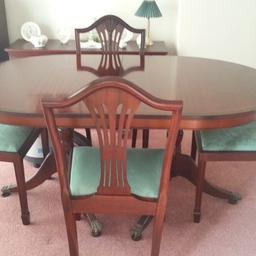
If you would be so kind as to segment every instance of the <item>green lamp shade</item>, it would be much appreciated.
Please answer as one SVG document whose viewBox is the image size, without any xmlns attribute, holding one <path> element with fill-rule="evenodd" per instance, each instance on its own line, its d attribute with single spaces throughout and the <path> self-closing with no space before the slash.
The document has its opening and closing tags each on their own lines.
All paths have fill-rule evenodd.
<svg viewBox="0 0 256 256">
<path fill-rule="evenodd" d="M 144 0 L 137 11 L 136 11 L 135 15 L 141 17 L 151 18 L 152 17 L 161 17 L 162 15 L 155 1 L 153 0 Z"/>
</svg>

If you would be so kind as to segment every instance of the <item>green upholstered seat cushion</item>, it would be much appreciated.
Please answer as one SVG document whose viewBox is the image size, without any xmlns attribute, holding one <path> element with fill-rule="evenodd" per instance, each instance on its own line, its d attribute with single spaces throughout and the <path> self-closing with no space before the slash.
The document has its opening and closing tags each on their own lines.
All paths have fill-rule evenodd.
<svg viewBox="0 0 256 256">
<path fill-rule="evenodd" d="M 128 149 L 127 158 L 127 173 L 128 181 L 132 193 L 138 196 L 150 198 L 158 198 L 163 158 L 163 149 Z M 73 152 L 71 169 L 70 186 L 70 191 L 73 196 L 77 196 L 88 195 L 96 193 L 99 184 L 101 167 L 99 149 L 91 147 L 75 147 Z"/>
<path fill-rule="evenodd" d="M 236 127 L 221 129 L 211 130 L 207 130 L 196 132 L 196 136 L 200 136 L 202 148 L 205 151 L 234 151 L 232 152 L 239 151 L 256 151 L 256 122 L 251 122 L 251 123 L 244 125 Z"/>
<path fill-rule="evenodd" d="M 21 126 L 7 125 L 1 124 L 0 127 L 0 151 L 3 152 L 10 152 L 14 153 L 18 151 L 27 139 L 31 132 L 32 132 L 33 128 L 32 128 Z"/>
</svg>

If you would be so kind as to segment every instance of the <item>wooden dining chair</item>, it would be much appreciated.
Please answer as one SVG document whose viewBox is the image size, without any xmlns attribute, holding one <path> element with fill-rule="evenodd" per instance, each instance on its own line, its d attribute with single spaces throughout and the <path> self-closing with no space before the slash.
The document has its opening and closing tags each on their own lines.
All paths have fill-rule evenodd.
<svg viewBox="0 0 256 256">
<path fill-rule="evenodd" d="M 198 174 L 196 188 L 196 195 L 194 211 L 194 222 L 200 222 L 201 216 L 201 209 L 202 193 L 204 188 L 204 184 L 206 165 L 207 161 L 256 161 L 256 122 L 252 122 L 245 125 L 229 128 L 210 130 L 194 131 L 192 137 L 192 142 L 191 155 L 194 160 L 196 159 L 196 155 L 198 155 Z M 230 198 L 228 203 L 235 204 L 240 200 L 240 196 Z"/>
<path fill-rule="evenodd" d="M 123 33 L 124 35 L 125 29 L 129 31 L 140 36 L 141 43 L 138 49 L 138 54 L 144 55 L 145 49 L 145 29 L 138 29 L 132 27 L 120 18 L 116 16 L 112 15 L 105 15 L 96 21 L 88 27 L 84 28 L 79 28 L 75 29 L 76 53 L 76 63 L 78 69 L 82 70 L 84 66 L 82 63 L 82 55 L 85 53 L 90 51 L 92 49 L 84 48 L 82 49 L 81 45 L 81 41 L 82 35 L 86 35 L 86 34 L 94 32 L 94 37 L 96 37 L 99 42 L 101 46 L 99 52 L 106 53 L 117 54 L 120 50 L 120 45 L 122 38 Z M 137 130 L 133 130 L 132 144 L 135 148 L 137 136 Z M 91 134 L 90 129 L 86 128 L 86 137 L 91 141 Z M 108 75 L 114 75 L 109 72 Z"/>
<path fill-rule="evenodd" d="M 120 50 L 120 44 L 122 39 L 122 35 L 126 32 L 123 31 L 127 30 L 133 33 L 137 34 L 141 36 L 141 41 L 140 46 L 138 49 L 138 54 L 144 54 L 145 50 L 145 29 L 141 29 L 133 28 L 120 18 L 116 16 L 112 15 L 106 15 L 97 20 L 93 24 L 88 27 L 84 28 L 75 28 L 76 53 L 76 57 L 77 67 L 79 69 L 83 66 L 81 60 L 82 54 L 90 52 L 91 49 L 87 48 L 81 48 L 82 35 L 86 35 L 86 34 L 94 32 L 95 33 L 94 37 L 96 37 L 99 42 L 100 46 L 99 52 L 108 53 L 118 53 Z"/>
<path fill-rule="evenodd" d="M 1 124 L 0 127 L 0 161 L 9 162 L 13 163 L 14 167 L 18 193 L 20 202 L 21 210 L 21 214 L 22 224 L 26 225 L 30 224 L 30 215 L 28 207 L 25 179 L 23 160 L 25 156 L 39 135 L 41 134 L 43 147 L 43 153 L 45 158 L 49 151 L 48 138 L 46 129 L 36 129 L 22 126 L 18 126 Z M 2 190 L 2 196 L 9 196 L 9 189 L 4 187 Z"/>
<path fill-rule="evenodd" d="M 78 256 L 78 244 L 76 224 L 76 216 L 81 213 L 130 214 L 142 214 L 155 216 L 151 256 L 159 255 L 161 237 L 168 196 L 168 191 L 170 176 L 170 169 L 182 111 L 182 102 L 162 100 L 153 96 L 126 80 L 116 77 L 99 78 L 65 100 L 42 100 L 42 105 L 47 125 L 53 144 L 61 188 L 61 195 L 69 244 L 70 256 Z M 134 116 L 141 103 L 160 110 L 170 112 L 170 120 L 169 135 L 167 139 L 165 149 L 141 149 L 127 148 L 127 142 Z M 72 147 L 72 143 L 63 143 L 60 128 L 56 126 L 56 112 L 64 108 L 68 108 L 78 103 L 82 103 L 88 110 L 95 125 L 98 137 L 99 147 Z M 79 120 L 73 118 L 74 124 L 78 124 Z"/>
</svg>

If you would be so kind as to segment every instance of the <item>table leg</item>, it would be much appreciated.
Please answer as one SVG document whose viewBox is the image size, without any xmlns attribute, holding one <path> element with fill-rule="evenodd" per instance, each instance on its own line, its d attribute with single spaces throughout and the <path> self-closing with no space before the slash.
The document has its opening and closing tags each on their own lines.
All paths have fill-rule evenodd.
<svg viewBox="0 0 256 256">
<path fill-rule="evenodd" d="M 197 166 L 195 162 L 190 156 L 182 154 L 177 154 L 174 158 L 173 164 L 172 177 L 181 176 L 185 178 L 195 185 L 196 185 L 197 173 Z M 203 191 L 208 194 L 215 197 L 225 199 L 229 200 L 227 201 L 232 204 L 237 203 L 237 201 L 241 199 L 241 196 L 237 193 L 229 191 L 218 186 L 212 184 L 205 180 L 204 182 L 204 186 Z"/>
</svg>

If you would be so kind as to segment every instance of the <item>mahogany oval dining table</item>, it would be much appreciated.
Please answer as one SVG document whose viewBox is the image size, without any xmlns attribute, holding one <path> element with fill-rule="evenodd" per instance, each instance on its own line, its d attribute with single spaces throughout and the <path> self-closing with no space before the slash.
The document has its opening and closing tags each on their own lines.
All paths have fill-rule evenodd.
<svg viewBox="0 0 256 256">
<path fill-rule="evenodd" d="M 200 58 L 169 56 L 144 56 L 142 65 L 139 55 L 122 55 L 120 58 L 123 72 L 114 74 L 131 81 L 150 93 L 160 98 L 174 100 L 183 100 L 183 115 L 181 123 L 181 129 L 187 129 L 191 130 L 213 128 L 229 127 L 247 123 L 256 119 L 256 69 L 228 62 Z M 51 55 L 47 56 L 32 57 L 7 61 L 0 64 L 0 123 L 38 127 L 46 127 L 40 104 L 40 98 L 64 97 L 76 91 L 101 75 L 99 67 L 100 55 L 90 55 L 83 57 L 87 67 L 80 71 L 76 67 L 76 57 L 72 55 Z M 134 128 L 165 129 L 168 125 L 168 118 L 150 109 L 141 107 L 132 125 Z M 73 118 L 79 118 L 83 121 L 80 127 L 93 127 L 92 120 L 85 114 L 81 114 L 84 109 L 80 106 L 71 110 L 67 110 L 64 114 L 59 112 L 57 121 L 63 128 L 68 127 L 79 128 Z M 180 153 L 180 157 L 175 160 L 172 176 L 183 176 L 195 184 L 197 167 L 191 158 Z M 40 184 L 56 170 L 53 157 L 47 157 L 36 175 L 25 184 L 28 190 Z M 214 196 L 227 199 L 234 202 L 240 199 L 239 194 L 228 191 L 212 185 L 205 180 L 204 191 Z M 16 191 L 11 186 L 9 190 Z M 109 74 L 104 71 L 104 75 Z"/>
<path fill-rule="evenodd" d="M 145 63 L 143 69 L 126 74 L 122 77 L 133 82 L 150 93 L 160 98 L 184 100 L 183 116 L 181 124 L 181 129 L 198 129 L 228 127 L 242 124 L 254 120 L 256 111 L 256 70 L 245 66 L 221 61 L 200 58 L 167 56 L 145 56 Z M 75 55 L 52 55 L 48 56 L 32 57 L 7 61 L 0 64 L 0 123 L 4 123 L 44 127 L 45 123 L 40 105 L 40 99 L 44 97 L 53 97 L 69 95 L 98 77 L 95 73 L 84 70 L 77 70 Z M 134 127 L 161 128 L 167 128 L 166 118 L 155 112 L 142 108 L 133 125 Z M 58 120 L 64 126 L 69 126 L 71 118 L 80 114 L 81 109 L 77 108 L 73 113 L 62 113 Z M 137 63 L 139 56 L 122 55 L 121 59 L 124 69 Z M 87 55 L 85 60 L 89 67 L 97 67 L 100 57 L 96 55 Z M 84 118 L 83 128 L 92 125 L 90 118 Z"/>
</svg>

